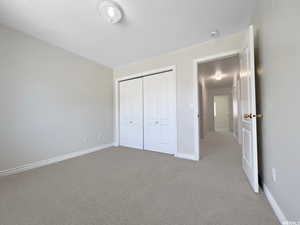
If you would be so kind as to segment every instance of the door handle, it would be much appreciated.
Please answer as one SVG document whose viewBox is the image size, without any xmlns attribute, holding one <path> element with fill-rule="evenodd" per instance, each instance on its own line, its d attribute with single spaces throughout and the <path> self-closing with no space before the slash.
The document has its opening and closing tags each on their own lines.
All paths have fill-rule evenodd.
<svg viewBox="0 0 300 225">
<path fill-rule="evenodd" d="M 159 124 L 159 121 L 156 121 L 155 124 Z"/>
<path fill-rule="evenodd" d="M 133 124 L 133 121 L 129 121 L 130 124 Z"/>
<path fill-rule="evenodd" d="M 262 118 L 264 116 L 261 114 L 255 114 L 257 115 L 252 115 L 253 118 Z"/>
<path fill-rule="evenodd" d="M 249 114 L 244 114 L 244 117 L 245 119 L 250 118 L 248 119 L 257 118 L 261 118 L 264 116 L 261 114 L 256 114 L 256 115 L 251 113 Z"/>
<path fill-rule="evenodd" d="M 250 118 L 251 119 L 252 118 L 252 114 L 244 114 L 244 117 L 245 119 Z"/>
</svg>

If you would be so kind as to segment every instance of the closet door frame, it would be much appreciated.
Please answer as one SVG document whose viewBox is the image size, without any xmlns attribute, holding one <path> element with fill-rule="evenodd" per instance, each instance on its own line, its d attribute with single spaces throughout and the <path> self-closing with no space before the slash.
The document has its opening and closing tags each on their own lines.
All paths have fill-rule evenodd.
<svg viewBox="0 0 300 225">
<path fill-rule="evenodd" d="M 146 76 L 157 75 L 160 73 L 166 72 L 172 70 L 174 74 L 173 74 L 175 81 L 177 81 L 176 76 L 176 67 L 177 66 L 173 65 L 171 66 L 165 67 L 152 70 L 134 74 L 124 77 L 120 78 L 116 78 L 114 82 L 115 90 L 114 89 L 115 94 L 114 97 L 115 111 L 115 115 L 114 144 L 116 147 L 120 146 L 120 125 L 119 127 L 120 121 L 120 100 L 119 93 L 120 95 L 119 88 L 119 82 L 137 78 L 138 78 Z M 177 136 L 177 95 L 176 98 L 176 116 L 175 114 L 176 122 L 176 147 L 175 156 L 177 152 L 178 141 Z M 175 82 L 175 87 L 177 84 L 177 82 Z M 175 89 L 177 90 L 176 86 Z"/>
</svg>

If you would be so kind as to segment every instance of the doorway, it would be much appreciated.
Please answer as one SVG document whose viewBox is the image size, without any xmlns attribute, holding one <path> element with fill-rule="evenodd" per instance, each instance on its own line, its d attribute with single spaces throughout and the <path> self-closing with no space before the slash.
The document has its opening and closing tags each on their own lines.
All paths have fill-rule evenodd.
<svg viewBox="0 0 300 225">
<path fill-rule="evenodd" d="M 232 132 L 233 130 L 233 116 L 232 114 L 233 110 L 232 97 L 229 95 L 218 95 L 213 97 L 214 99 L 213 103 L 214 105 L 214 130 L 217 132 Z"/>
<path fill-rule="evenodd" d="M 236 138 L 236 141 L 239 142 L 239 138 L 241 131 L 238 125 L 241 116 L 240 111 L 240 100 L 237 85 L 240 81 L 240 76 L 239 55 L 235 54 L 220 59 L 216 59 L 206 62 L 197 64 L 199 92 L 198 98 L 199 110 L 199 122 L 200 138 L 203 139 L 208 135 L 215 132 L 228 133 Z"/>
<path fill-rule="evenodd" d="M 215 131 L 212 116 L 214 112 L 209 111 L 213 108 L 208 99 L 211 99 L 211 93 L 227 91 L 233 98 L 232 103 L 234 115 L 233 116 L 233 135 L 235 138 L 235 142 L 241 143 L 241 147 L 237 147 L 242 151 L 242 167 L 254 192 L 259 193 L 258 173 L 257 140 L 257 119 L 263 116 L 256 113 L 255 72 L 254 35 L 254 29 L 251 25 L 243 34 L 241 49 L 231 52 L 224 53 L 200 59 L 194 59 L 194 77 L 195 85 L 194 98 L 195 110 L 194 119 L 195 123 L 194 127 L 195 141 L 195 150 L 198 159 L 202 156 L 205 149 L 201 145 L 202 141 L 211 130 L 211 124 L 213 124 L 213 131 Z M 234 58 L 238 61 L 234 66 L 236 68 L 235 76 L 225 70 L 231 67 L 231 63 L 226 61 Z M 219 137 L 214 139 L 218 141 Z M 229 84 L 229 86 L 224 87 Z"/>
</svg>

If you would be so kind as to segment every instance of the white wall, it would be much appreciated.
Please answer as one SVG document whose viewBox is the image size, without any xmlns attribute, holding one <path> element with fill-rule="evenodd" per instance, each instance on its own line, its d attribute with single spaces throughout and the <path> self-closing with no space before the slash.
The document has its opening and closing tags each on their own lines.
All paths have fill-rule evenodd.
<svg viewBox="0 0 300 225">
<path fill-rule="evenodd" d="M 221 52 L 236 50 L 241 48 L 242 34 L 236 34 L 225 38 L 212 41 L 182 49 L 134 63 L 122 66 L 114 69 L 114 77 L 119 78 L 138 73 L 168 66 L 176 65 L 177 69 L 177 122 L 178 148 L 178 152 L 184 154 L 195 155 L 194 146 L 195 141 L 194 132 L 194 127 L 197 121 L 194 121 L 193 116 L 194 112 L 193 97 L 193 60 L 199 58 L 220 53 Z"/>
<path fill-rule="evenodd" d="M 300 221 L 300 197 L 299 193 L 300 187 L 300 177 L 299 173 L 300 169 L 300 146 L 299 129 L 300 121 L 299 117 L 300 113 L 299 88 L 300 80 L 300 31 L 299 27 L 300 15 L 299 11 L 300 7 L 300 1 L 296 0 L 287 1 L 273 0 L 260 0 L 258 3 L 258 11 L 254 18 L 257 30 L 256 46 L 257 80 L 257 87 L 258 111 L 262 112 L 264 117 L 260 120 L 258 125 L 259 129 L 260 145 L 259 153 L 260 169 L 260 175 L 289 221 Z M 277 181 L 273 183 L 272 176 L 272 168 L 277 169 Z"/>
<path fill-rule="evenodd" d="M 112 78 L 112 70 L 108 68 L 74 55 L 64 50 L 49 45 L 41 41 L 16 31 L 0 26 L 0 107 L 1 111 L 0 122 L 0 171 L 23 165 L 28 163 L 50 158 L 72 152 L 86 149 L 104 144 L 112 143 L 113 139 L 112 119 L 113 113 Z"/>
</svg>

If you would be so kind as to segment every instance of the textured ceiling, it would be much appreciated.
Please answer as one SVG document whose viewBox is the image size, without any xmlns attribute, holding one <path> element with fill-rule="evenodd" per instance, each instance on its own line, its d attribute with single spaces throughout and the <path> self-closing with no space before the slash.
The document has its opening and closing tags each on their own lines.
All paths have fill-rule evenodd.
<svg viewBox="0 0 300 225">
<path fill-rule="evenodd" d="M 125 13 L 125 18 L 121 23 L 114 25 L 108 23 L 98 14 L 97 7 L 100 1 L 94 0 L 0 0 L 0 23 L 26 33 L 55 45 L 102 64 L 113 67 L 118 66 L 187 46 L 209 40 L 211 31 L 219 29 L 222 36 L 239 31 L 245 28 L 249 25 L 255 2 L 254 0 L 179 0 L 116 0 Z"/>
</svg>

